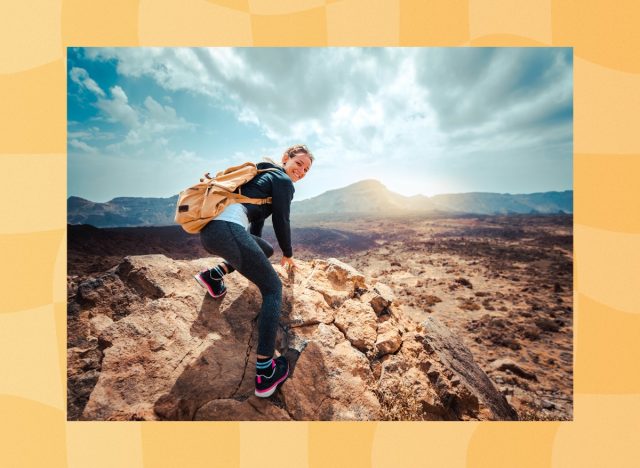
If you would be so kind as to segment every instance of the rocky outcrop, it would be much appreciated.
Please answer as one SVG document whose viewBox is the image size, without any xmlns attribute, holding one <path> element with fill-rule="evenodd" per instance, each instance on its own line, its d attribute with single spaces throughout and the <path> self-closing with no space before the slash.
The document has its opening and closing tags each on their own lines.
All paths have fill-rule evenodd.
<svg viewBox="0 0 640 468">
<path fill-rule="evenodd" d="M 212 260 L 175 261 L 161 255 L 129 257 L 107 273 L 80 283 L 69 301 L 68 380 L 69 419 L 102 420 L 416 420 L 517 419 L 514 411 L 475 363 L 468 349 L 433 318 L 417 325 L 401 315 L 394 303 L 393 291 L 381 283 L 371 284 L 360 272 L 335 259 L 298 262 L 299 270 L 289 276 L 277 266 L 284 288 L 284 299 L 277 349 L 289 359 L 292 375 L 270 400 L 253 397 L 257 319 L 261 298 L 257 288 L 236 272 L 227 277 L 228 294 L 221 300 L 210 299 L 193 279 L 195 273 L 213 264 Z"/>
</svg>

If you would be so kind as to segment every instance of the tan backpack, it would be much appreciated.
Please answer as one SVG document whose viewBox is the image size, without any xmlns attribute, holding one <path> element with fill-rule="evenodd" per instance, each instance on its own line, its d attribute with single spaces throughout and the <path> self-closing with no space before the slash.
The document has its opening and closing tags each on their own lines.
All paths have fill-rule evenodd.
<svg viewBox="0 0 640 468">
<path fill-rule="evenodd" d="M 234 193 L 235 190 L 255 177 L 259 173 L 278 170 L 273 168 L 259 170 L 255 164 L 250 161 L 241 165 L 232 167 L 220 172 L 212 179 L 208 173 L 203 176 L 198 183 L 180 192 L 176 209 L 175 222 L 181 225 L 186 232 L 194 234 L 199 232 L 206 224 L 217 216 L 229 205 L 235 203 L 267 204 L 273 202 L 271 197 L 262 199 L 245 197 L 240 193 Z"/>
</svg>

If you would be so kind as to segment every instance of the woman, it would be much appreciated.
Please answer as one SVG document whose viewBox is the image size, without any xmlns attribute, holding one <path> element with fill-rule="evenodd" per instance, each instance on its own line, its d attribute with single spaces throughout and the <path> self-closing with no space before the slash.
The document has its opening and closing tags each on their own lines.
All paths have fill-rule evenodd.
<svg viewBox="0 0 640 468">
<path fill-rule="evenodd" d="M 292 254 L 289 216 L 294 190 L 293 184 L 305 177 L 315 158 L 303 144 L 289 147 L 284 153 L 281 166 L 273 162 L 258 163 L 258 169 L 273 169 L 260 173 L 241 187 L 242 195 L 253 198 L 272 197 L 272 204 L 259 205 L 238 203 L 230 205 L 217 217 L 206 225 L 200 233 L 203 246 L 208 252 L 223 258 L 224 262 L 212 269 L 201 272 L 194 277 L 215 298 L 222 297 L 226 292 L 223 276 L 236 270 L 255 284 L 262 294 L 262 303 L 258 323 L 259 330 L 256 369 L 255 394 L 259 397 L 270 397 L 288 376 L 289 370 L 288 362 L 283 355 L 273 359 L 282 299 L 282 283 L 268 259 L 274 252 L 272 246 L 260 237 L 265 219 L 271 215 L 276 238 L 283 254 L 280 264 L 288 269 L 296 267 Z"/>
</svg>

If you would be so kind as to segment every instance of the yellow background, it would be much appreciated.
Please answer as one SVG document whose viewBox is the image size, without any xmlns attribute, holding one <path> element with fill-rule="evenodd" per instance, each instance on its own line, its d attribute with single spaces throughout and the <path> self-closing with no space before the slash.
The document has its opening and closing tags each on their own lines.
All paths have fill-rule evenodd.
<svg viewBox="0 0 640 468">
<path fill-rule="evenodd" d="M 0 2 L 0 212 L 0 466 L 93 467 L 266 467 L 262 453 L 282 452 L 273 467 L 402 467 L 417 466 L 566 467 L 637 466 L 640 431 L 640 143 L 638 136 L 640 100 L 640 3 L 634 0 L 320 0 L 7 0 Z M 575 260 L 575 400 L 574 422 L 468 423 L 241 423 L 67 422 L 65 414 L 66 254 L 66 87 L 65 46 L 105 46 L 233 45 L 244 46 L 365 46 L 574 46 L 575 108 L 574 120 Z"/>
</svg>

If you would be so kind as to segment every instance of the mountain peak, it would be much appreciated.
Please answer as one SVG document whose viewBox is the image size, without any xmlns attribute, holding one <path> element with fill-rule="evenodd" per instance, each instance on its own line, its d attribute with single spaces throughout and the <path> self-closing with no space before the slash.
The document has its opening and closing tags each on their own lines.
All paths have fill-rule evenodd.
<svg viewBox="0 0 640 468">
<path fill-rule="evenodd" d="M 344 188 L 346 189 L 357 188 L 378 189 L 387 190 L 387 187 L 383 183 L 376 179 L 367 179 L 360 181 L 356 182 Z"/>
</svg>

